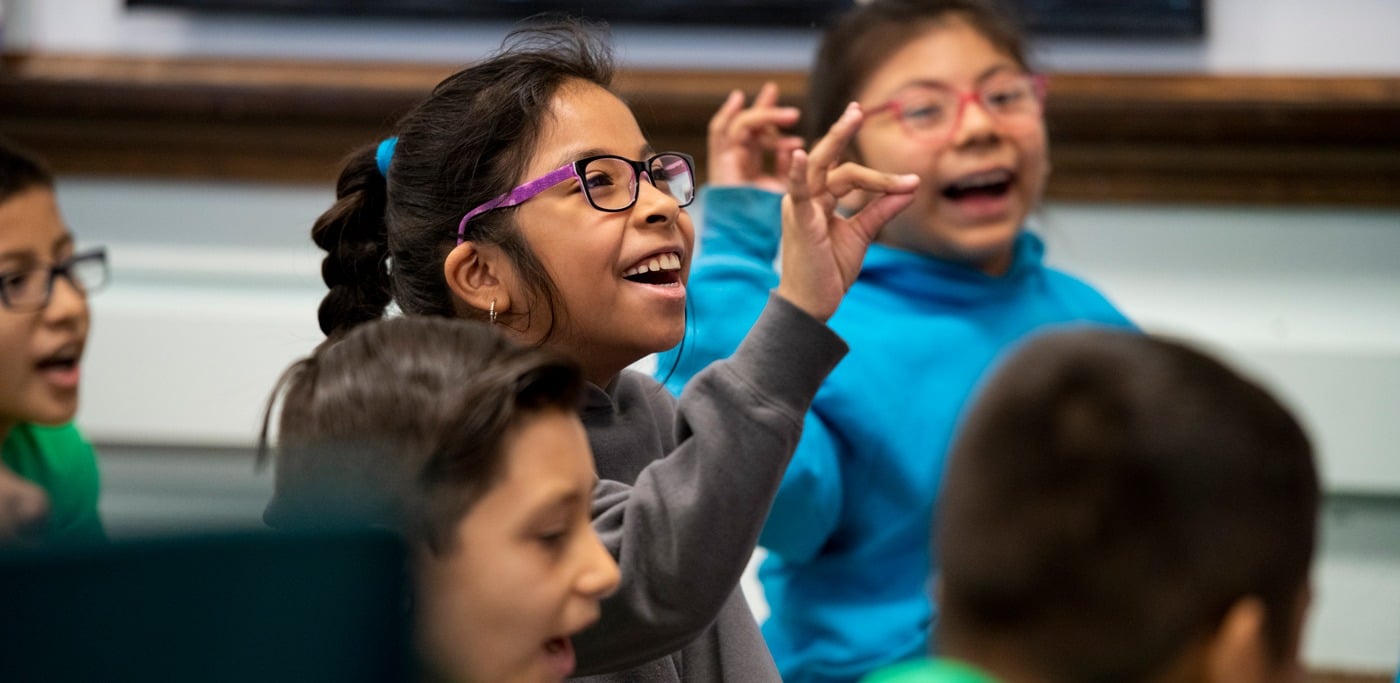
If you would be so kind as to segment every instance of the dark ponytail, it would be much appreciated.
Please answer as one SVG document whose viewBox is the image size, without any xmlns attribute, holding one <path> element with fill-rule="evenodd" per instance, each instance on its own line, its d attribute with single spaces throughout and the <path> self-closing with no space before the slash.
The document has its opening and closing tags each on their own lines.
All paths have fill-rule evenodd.
<svg viewBox="0 0 1400 683">
<path fill-rule="evenodd" d="M 318 218 L 312 229 L 312 238 L 316 245 L 327 252 L 322 264 L 322 277 L 329 290 L 318 308 L 318 318 L 321 329 L 328 337 L 341 334 L 358 325 L 381 317 L 391 299 L 391 284 L 388 269 L 389 244 L 386 220 L 387 182 L 376 167 L 376 145 L 366 145 L 353 153 L 347 161 L 337 183 L 335 204 Z"/>
</svg>

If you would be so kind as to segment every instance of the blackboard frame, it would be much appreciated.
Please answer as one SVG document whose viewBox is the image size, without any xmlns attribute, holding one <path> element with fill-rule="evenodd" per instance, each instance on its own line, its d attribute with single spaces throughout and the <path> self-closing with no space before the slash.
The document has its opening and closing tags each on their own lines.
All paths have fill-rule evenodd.
<svg viewBox="0 0 1400 683">
<path fill-rule="evenodd" d="M 393 19 L 516 20 L 541 12 L 553 11 L 580 14 L 618 24 L 648 24 L 809 28 L 824 25 L 828 19 L 853 4 L 853 0 L 649 0 L 645 2 L 621 2 L 614 0 L 125 0 L 129 8 L 158 7 L 187 9 L 203 13 L 284 16 L 362 16 Z M 1030 33 L 1037 35 L 1120 38 L 1201 38 L 1206 32 L 1205 0 L 1010 0 L 1020 12 Z"/>
</svg>

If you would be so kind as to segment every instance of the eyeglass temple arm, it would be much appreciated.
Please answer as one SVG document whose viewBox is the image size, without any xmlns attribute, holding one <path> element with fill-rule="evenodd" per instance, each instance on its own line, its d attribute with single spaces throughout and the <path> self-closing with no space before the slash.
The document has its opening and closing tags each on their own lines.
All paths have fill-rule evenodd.
<svg viewBox="0 0 1400 683">
<path fill-rule="evenodd" d="M 572 175 L 577 175 L 575 164 L 571 163 L 537 179 L 519 186 L 507 193 L 499 196 L 469 211 L 459 223 L 458 234 L 459 245 L 464 240 L 465 228 L 468 222 L 478 216 L 495 209 L 516 206 L 537 195 L 547 189 L 565 180 Z"/>
</svg>

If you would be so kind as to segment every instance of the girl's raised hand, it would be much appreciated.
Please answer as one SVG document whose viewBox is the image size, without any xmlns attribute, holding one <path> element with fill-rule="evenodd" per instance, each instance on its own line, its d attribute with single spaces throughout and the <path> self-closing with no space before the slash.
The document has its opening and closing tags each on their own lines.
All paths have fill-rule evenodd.
<svg viewBox="0 0 1400 683">
<path fill-rule="evenodd" d="M 734 90 L 710 121 L 708 131 L 708 150 L 709 184 L 720 186 L 751 186 L 775 192 L 782 192 L 787 188 L 785 180 L 792 151 L 801 147 L 801 138 L 783 133 L 781 129 L 794 125 L 800 116 L 798 108 L 778 106 L 778 86 L 769 81 L 760 89 L 751 107 L 745 108 L 743 91 Z M 766 169 L 768 155 L 774 157 L 775 173 L 769 174 Z"/>
<path fill-rule="evenodd" d="M 882 173 L 854 163 L 838 164 L 843 151 L 862 121 L 862 113 L 857 103 L 851 103 L 825 136 L 814 146 L 810 155 L 798 149 L 792 151 L 788 171 L 787 193 L 782 203 L 781 279 L 776 293 L 819 320 L 828 320 L 856 278 L 868 247 L 885 223 L 910 204 L 919 181 L 917 175 L 897 175 Z M 858 190 L 873 198 L 853 215 L 844 218 L 836 212 L 839 199 Z"/>
</svg>

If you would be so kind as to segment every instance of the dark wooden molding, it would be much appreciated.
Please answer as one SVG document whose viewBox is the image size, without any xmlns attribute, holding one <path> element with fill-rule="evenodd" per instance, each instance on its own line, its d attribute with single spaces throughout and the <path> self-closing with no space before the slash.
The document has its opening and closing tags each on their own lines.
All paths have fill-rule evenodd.
<svg viewBox="0 0 1400 683">
<path fill-rule="evenodd" d="M 62 173 L 325 183 L 334 179 L 344 154 L 389 132 L 393 121 L 454 69 L 449 65 L 31 55 L 8 55 L 0 63 L 0 132 L 40 151 Z M 1400 206 L 1400 76 L 1313 77 L 1098 74 L 1054 74 L 1047 109 L 1054 169 L 1047 195 L 1058 200 Z M 806 84 L 800 72 L 720 72 L 696 70 L 626 70 L 617 84 L 657 147 L 688 150 L 704 161 L 706 120 L 733 87 L 752 92 L 766 80 L 776 80 L 794 104 Z"/>
</svg>

